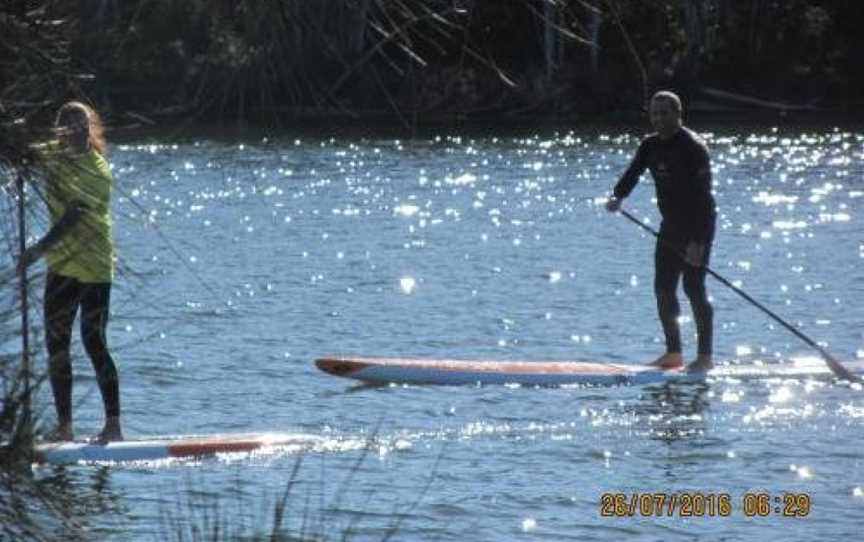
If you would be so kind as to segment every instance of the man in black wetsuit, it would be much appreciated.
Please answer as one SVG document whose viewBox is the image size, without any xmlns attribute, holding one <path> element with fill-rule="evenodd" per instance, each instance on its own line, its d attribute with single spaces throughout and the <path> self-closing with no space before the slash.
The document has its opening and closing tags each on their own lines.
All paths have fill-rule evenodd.
<svg viewBox="0 0 864 542">
<path fill-rule="evenodd" d="M 712 181 L 709 155 L 705 143 L 693 132 L 682 125 L 682 108 L 678 95 L 662 90 L 653 96 L 650 103 L 650 120 L 656 131 L 642 141 L 633 160 L 614 188 L 614 194 L 605 205 L 609 211 L 618 211 L 622 201 L 632 190 L 645 170 L 649 168 L 655 181 L 657 202 L 662 218 L 655 254 L 655 278 L 654 285 L 659 315 L 666 341 L 666 352 L 651 364 L 665 368 L 683 366 L 679 320 L 680 308 L 676 294 L 679 278 L 683 276 L 683 286 L 693 311 L 698 338 L 698 356 L 687 368 L 693 372 L 708 371 L 712 366 L 713 309 L 708 299 L 705 286 L 706 271 L 715 229 L 715 204 L 711 191 Z"/>
</svg>

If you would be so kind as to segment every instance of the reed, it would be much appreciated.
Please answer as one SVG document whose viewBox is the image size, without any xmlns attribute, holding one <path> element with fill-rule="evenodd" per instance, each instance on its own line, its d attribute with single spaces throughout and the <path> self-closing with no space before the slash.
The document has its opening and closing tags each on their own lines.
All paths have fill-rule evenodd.
<svg viewBox="0 0 864 542">
<path fill-rule="evenodd" d="M 316 460 L 313 451 L 298 455 L 285 476 L 284 486 L 279 495 L 252 499 L 244 495 L 242 476 L 238 471 L 234 490 L 226 497 L 200 490 L 202 483 L 188 478 L 185 490 L 174 490 L 173 494 L 182 496 L 173 502 L 173 508 L 164 507 L 161 514 L 161 539 L 179 542 L 215 542 L 241 540 L 258 541 L 312 541 L 368 539 L 392 540 L 398 539 L 406 522 L 414 517 L 414 511 L 427 495 L 432 484 L 437 478 L 443 451 L 439 454 L 431 471 L 425 475 L 425 482 L 419 485 L 414 501 L 399 505 L 382 515 L 365 508 L 357 510 L 345 503 L 359 499 L 368 507 L 374 503 L 374 495 L 357 495 L 357 478 L 367 466 L 370 457 L 381 445 L 377 429 L 369 436 L 331 496 L 324 496 L 324 485 L 334 483 L 326 469 L 306 464 Z M 320 479 L 316 481 L 308 471 L 317 472 Z"/>
<path fill-rule="evenodd" d="M 558 91 L 568 63 L 581 62 L 591 43 L 585 36 L 586 22 L 599 11 L 586 2 L 548 2 L 525 0 L 504 3 L 485 0 L 318 0 L 312 3 L 289 0 L 236 1 L 194 0 L 180 3 L 167 0 L 143 0 L 122 4 L 81 2 L 89 5 L 106 4 L 112 9 L 90 9 L 77 48 L 98 73 L 93 92 L 126 109 L 150 108 L 153 113 L 182 112 L 187 118 L 264 120 L 387 116 L 407 122 L 412 115 L 454 111 L 463 113 L 507 107 L 507 96 L 536 102 Z"/>
<path fill-rule="evenodd" d="M 25 360 L 41 349 L 39 326 L 30 326 L 23 314 L 30 316 L 24 303 L 25 298 L 35 302 L 39 295 L 32 280 L 23 287 L 15 268 L 21 244 L 20 218 L 34 219 L 42 205 L 34 205 L 35 194 L 22 191 L 17 182 L 19 175 L 26 171 L 28 162 L 28 145 L 40 136 L 32 126 L 47 124 L 47 119 L 69 94 L 78 91 L 87 77 L 77 70 L 70 51 L 74 29 L 69 3 L 13 1 L 0 5 L 0 25 L 3 29 L 3 38 L 0 42 L 0 218 L 0 325 L 0 486 L 0 538 L 12 540 L 79 540 L 87 537 L 71 512 L 75 507 L 69 498 L 34 479 L 30 461 L 34 432 L 39 412 L 33 409 L 31 399 L 44 380 L 44 375 L 30 367 Z M 28 328 L 28 336 L 21 332 Z"/>
</svg>

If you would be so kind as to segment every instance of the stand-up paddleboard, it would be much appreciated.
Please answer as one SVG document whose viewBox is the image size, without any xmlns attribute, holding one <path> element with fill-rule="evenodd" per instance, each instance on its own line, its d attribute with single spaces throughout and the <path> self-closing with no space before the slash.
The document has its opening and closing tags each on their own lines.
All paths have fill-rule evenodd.
<svg viewBox="0 0 864 542">
<path fill-rule="evenodd" d="M 61 464 L 72 464 L 82 462 L 119 462 L 154 461 L 175 458 L 191 458 L 233 453 L 253 452 L 273 448 L 307 448 L 319 441 L 319 437 L 307 434 L 264 433 L 260 434 L 242 434 L 129 440 L 104 444 L 89 442 L 63 442 L 37 444 L 35 451 L 35 459 L 36 463 Z"/>
<path fill-rule="evenodd" d="M 315 360 L 317 367 L 326 373 L 371 383 L 393 383 L 459 385 L 484 384 L 517 384 L 534 386 L 587 385 L 607 386 L 614 385 L 639 385 L 672 381 L 684 382 L 704 380 L 706 376 L 724 378 L 755 378 L 821 376 L 830 377 L 831 373 L 821 360 L 808 358 L 800 363 L 789 364 L 741 365 L 720 366 L 707 373 L 688 373 L 680 368 L 664 370 L 653 366 L 624 364 L 566 361 L 489 361 L 352 357 L 328 357 Z M 845 364 L 855 374 L 864 374 L 864 361 Z"/>
</svg>

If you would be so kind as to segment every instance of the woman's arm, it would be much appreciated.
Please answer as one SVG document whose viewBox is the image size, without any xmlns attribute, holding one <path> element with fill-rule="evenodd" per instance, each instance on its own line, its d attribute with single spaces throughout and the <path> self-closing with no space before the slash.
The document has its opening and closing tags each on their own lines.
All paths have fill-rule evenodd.
<svg viewBox="0 0 864 542">
<path fill-rule="evenodd" d="M 23 273 L 25 269 L 40 258 L 51 248 L 66 236 L 79 222 L 86 208 L 84 204 L 77 200 L 70 203 L 67 209 L 58 222 L 35 244 L 25 250 L 18 263 L 17 269 L 19 273 Z"/>
</svg>

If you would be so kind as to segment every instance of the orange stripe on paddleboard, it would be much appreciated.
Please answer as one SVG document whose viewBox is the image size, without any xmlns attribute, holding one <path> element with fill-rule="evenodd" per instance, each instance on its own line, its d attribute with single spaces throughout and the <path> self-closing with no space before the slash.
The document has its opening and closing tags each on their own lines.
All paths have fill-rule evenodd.
<svg viewBox="0 0 864 542">
<path fill-rule="evenodd" d="M 211 455 L 221 453 L 232 453 L 253 451 L 264 446 L 266 444 L 259 440 L 233 441 L 204 440 L 195 442 L 185 442 L 181 444 L 172 444 L 168 446 L 168 454 L 172 457 L 183 457 Z"/>
</svg>

